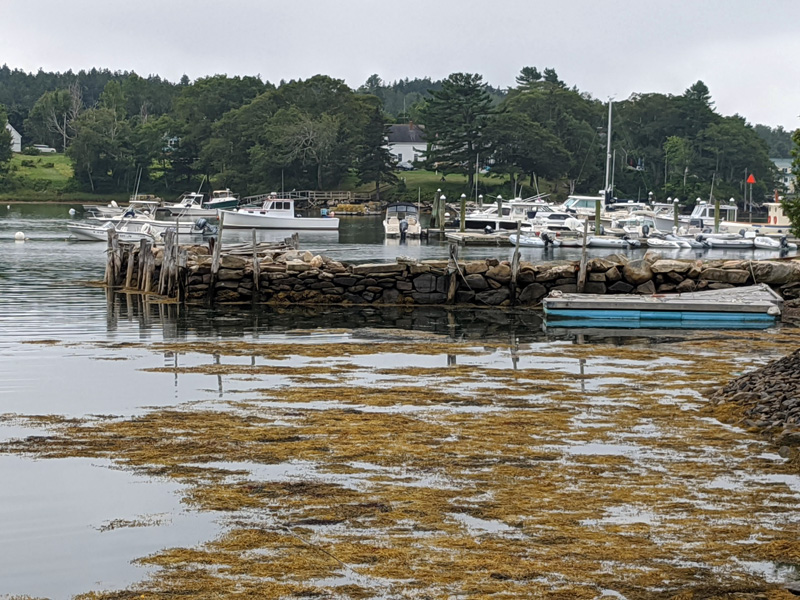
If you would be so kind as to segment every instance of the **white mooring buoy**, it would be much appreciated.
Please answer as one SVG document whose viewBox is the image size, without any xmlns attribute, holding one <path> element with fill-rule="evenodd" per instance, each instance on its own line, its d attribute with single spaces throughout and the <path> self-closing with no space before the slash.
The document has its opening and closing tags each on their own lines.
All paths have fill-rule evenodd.
<svg viewBox="0 0 800 600">
<path fill-rule="evenodd" d="M 70 208 L 69 211 L 68 210 L 70 216 L 75 216 L 76 212 L 77 211 L 73 208 Z"/>
<path fill-rule="evenodd" d="M 24 232 L 18 231 L 20 232 L 16 232 L 14 237 L 15 241 L 25 241 L 26 239 Z"/>
</svg>

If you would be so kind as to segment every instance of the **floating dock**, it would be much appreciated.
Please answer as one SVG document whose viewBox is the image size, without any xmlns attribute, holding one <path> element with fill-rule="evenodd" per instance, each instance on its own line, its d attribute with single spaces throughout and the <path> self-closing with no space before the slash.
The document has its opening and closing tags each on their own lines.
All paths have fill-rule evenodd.
<svg viewBox="0 0 800 600">
<path fill-rule="evenodd" d="M 678 294 L 660 294 L 636 296 L 626 295 L 555 293 L 542 300 L 546 324 L 562 327 L 693 328 L 765 328 L 773 325 L 782 312 L 782 298 L 767 285 L 761 284 L 745 287 Z"/>
</svg>

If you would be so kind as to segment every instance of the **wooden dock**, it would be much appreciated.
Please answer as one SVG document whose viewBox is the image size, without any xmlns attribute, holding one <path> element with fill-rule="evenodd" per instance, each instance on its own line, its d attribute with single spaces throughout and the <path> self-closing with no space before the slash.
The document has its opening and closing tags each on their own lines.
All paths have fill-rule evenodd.
<svg viewBox="0 0 800 600">
<path fill-rule="evenodd" d="M 684 328 L 727 327 L 735 328 L 764 327 L 772 325 L 781 313 L 783 299 L 766 284 L 745 287 L 678 294 L 629 295 L 581 294 L 566 293 L 550 295 L 542 300 L 546 323 L 562 327 L 661 327 Z"/>
<path fill-rule="evenodd" d="M 509 237 L 510 231 L 501 231 L 488 234 L 478 231 L 469 231 L 461 232 L 457 230 L 445 230 L 445 239 L 450 242 L 465 246 L 512 246 Z M 429 239 L 441 239 L 441 231 L 429 229 Z"/>
</svg>

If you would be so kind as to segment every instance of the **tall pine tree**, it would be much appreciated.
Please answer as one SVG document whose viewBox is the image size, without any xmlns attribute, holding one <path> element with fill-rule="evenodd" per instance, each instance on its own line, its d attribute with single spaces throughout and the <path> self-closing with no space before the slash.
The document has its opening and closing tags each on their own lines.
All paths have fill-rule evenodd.
<svg viewBox="0 0 800 600">
<path fill-rule="evenodd" d="M 485 149 L 486 145 L 483 134 L 492 110 L 492 101 L 480 74 L 453 73 L 444 81 L 441 90 L 432 92 L 421 112 L 429 147 L 424 154 L 426 162 L 431 166 L 446 173 L 463 172 L 469 179 L 469 188 L 474 185 L 474 167 L 477 155 Z"/>
<path fill-rule="evenodd" d="M 389 150 L 387 141 L 389 125 L 379 106 L 376 105 L 372 111 L 369 118 L 364 127 L 362 143 L 358 146 L 357 163 L 358 181 L 362 184 L 374 182 L 376 191 L 376 200 L 380 200 L 380 187 L 382 183 L 392 184 L 399 181 L 394 173 L 395 165 L 395 159 Z"/>
</svg>

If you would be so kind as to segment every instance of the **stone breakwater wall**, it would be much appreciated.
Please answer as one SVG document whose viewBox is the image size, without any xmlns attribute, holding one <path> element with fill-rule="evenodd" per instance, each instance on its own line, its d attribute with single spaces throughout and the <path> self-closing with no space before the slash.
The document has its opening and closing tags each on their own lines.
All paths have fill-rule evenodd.
<svg viewBox="0 0 800 600">
<path fill-rule="evenodd" d="M 792 453 L 788 449 L 800 447 L 800 349 L 791 354 L 733 380 L 715 392 L 711 397 L 711 401 L 719 406 L 729 403 L 740 406 L 745 416 L 742 420 L 743 425 L 759 429 L 767 434 L 781 447 L 781 455 L 787 456 Z"/>
<path fill-rule="evenodd" d="M 454 263 L 443 260 L 416 261 L 404 258 L 391 263 L 350 265 L 306 251 L 293 250 L 252 255 L 222 254 L 213 274 L 214 260 L 205 246 L 189 246 L 180 248 L 187 255 L 177 274 L 181 300 L 194 303 L 208 301 L 230 303 L 251 301 L 280 304 L 357 304 L 427 305 L 464 304 L 482 306 L 533 306 L 552 290 L 578 292 L 579 266 L 578 261 L 521 262 L 515 271 L 509 261 L 490 259 Z M 642 259 L 628 260 L 623 254 L 587 260 L 583 292 L 597 294 L 642 294 L 687 292 L 765 283 L 790 294 L 800 290 L 800 261 L 680 260 L 662 258 L 658 253 L 650 252 Z M 158 279 L 163 250 L 154 248 L 155 265 L 151 276 Z M 136 251 L 124 256 L 136 261 Z M 118 271 L 124 273 L 127 266 L 123 264 Z"/>
</svg>

